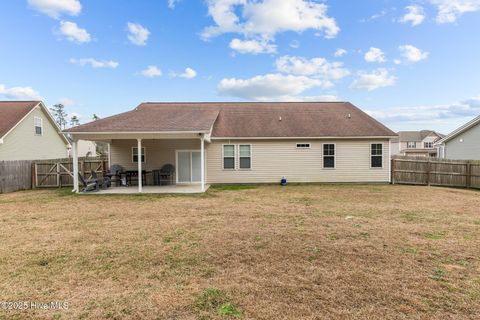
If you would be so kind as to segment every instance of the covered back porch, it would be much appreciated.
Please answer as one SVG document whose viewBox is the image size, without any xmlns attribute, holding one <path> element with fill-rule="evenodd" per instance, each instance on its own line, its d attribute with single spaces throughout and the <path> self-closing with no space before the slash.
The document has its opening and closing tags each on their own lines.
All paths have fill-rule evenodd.
<svg viewBox="0 0 480 320">
<path fill-rule="evenodd" d="M 208 134 L 195 132 L 166 132 L 162 133 L 122 133 L 72 134 L 73 173 L 74 179 L 74 192 L 82 192 L 83 187 L 78 178 L 78 140 L 101 141 L 108 143 L 108 165 L 111 170 L 107 173 L 111 176 L 111 187 L 101 189 L 93 194 L 121 194 L 144 193 L 199 193 L 204 192 L 209 188 L 206 184 L 205 165 L 206 144 L 210 141 Z M 165 175 L 163 169 L 170 168 L 170 174 Z"/>
</svg>

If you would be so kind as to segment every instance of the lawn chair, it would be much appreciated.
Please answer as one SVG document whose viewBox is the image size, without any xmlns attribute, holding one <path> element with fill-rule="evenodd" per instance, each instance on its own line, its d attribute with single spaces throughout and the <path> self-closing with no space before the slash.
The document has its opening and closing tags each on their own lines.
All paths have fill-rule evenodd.
<svg viewBox="0 0 480 320">
<path fill-rule="evenodd" d="M 105 176 L 110 178 L 110 179 L 112 182 L 114 177 L 115 179 L 115 184 L 116 186 L 120 186 L 121 184 L 121 176 L 124 171 L 125 171 L 123 167 L 121 165 L 115 164 L 111 166 L 105 175 Z"/>
<path fill-rule="evenodd" d="M 105 189 L 106 189 L 111 186 L 111 182 L 110 178 L 106 177 L 99 179 L 97 174 L 96 172 L 92 170 L 91 172 L 92 178 L 90 179 L 85 180 L 82 175 L 78 175 L 80 180 L 83 185 L 82 193 L 91 192 L 95 191 L 96 192 L 100 190 L 100 188 Z"/>
<path fill-rule="evenodd" d="M 175 171 L 175 167 L 171 164 L 165 164 L 160 170 L 160 185 L 169 185 L 173 184 Z"/>
</svg>

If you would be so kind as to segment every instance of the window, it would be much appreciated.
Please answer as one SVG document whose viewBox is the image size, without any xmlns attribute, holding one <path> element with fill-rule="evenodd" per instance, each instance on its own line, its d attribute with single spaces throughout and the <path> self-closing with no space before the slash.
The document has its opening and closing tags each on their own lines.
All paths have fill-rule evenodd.
<svg viewBox="0 0 480 320">
<path fill-rule="evenodd" d="M 223 145 L 223 169 L 235 169 L 235 146 L 233 145 Z"/>
<path fill-rule="evenodd" d="M 134 163 L 138 163 L 138 149 L 137 147 L 133 147 L 132 150 L 132 160 Z M 143 146 L 141 149 L 141 162 L 144 163 L 145 161 L 145 149 Z"/>
<path fill-rule="evenodd" d="M 383 145 L 381 144 L 371 144 L 371 167 L 374 168 L 382 168 L 383 166 Z"/>
<path fill-rule="evenodd" d="M 239 145 L 239 165 L 240 169 L 250 169 L 251 167 L 251 145 Z"/>
<path fill-rule="evenodd" d="M 410 149 L 415 149 L 416 147 L 416 142 L 407 142 L 407 148 Z"/>
<path fill-rule="evenodd" d="M 424 142 L 424 148 L 427 149 L 433 149 L 433 142 Z"/>
<path fill-rule="evenodd" d="M 36 135 L 42 135 L 43 133 L 43 122 L 42 118 L 36 117 L 34 119 L 34 131 Z"/>
<path fill-rule="evenodd" d="M 333 144 L 323 144 L 323 168 L 335 168 L 335 145 Z"/>
<path fill-rule="evenodd" d="M 310 143 L 297 143 L 296 146 L 297 149 L 309 149 L 311 147 Z"/>
</svg>

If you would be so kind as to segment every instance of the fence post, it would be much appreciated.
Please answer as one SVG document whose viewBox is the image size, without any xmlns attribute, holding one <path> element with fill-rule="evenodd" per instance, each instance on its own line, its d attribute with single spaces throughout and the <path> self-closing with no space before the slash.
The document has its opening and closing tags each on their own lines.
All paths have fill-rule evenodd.
<svg viewBox="0 0 480 320">
<path fill-rule="evenodd" d="M 469 161 L 466 165 L 466 188 L 470 188 L 471 186 L 471 164 Z"/>
<path fill-rule="evenodd" d="M 426 182 L 427 186 L 430 186 L 430 178 L 431 166 L 431 162 L 429 158 L 427 163 L 426 178 Z"/>
<path fill-rule="evenodd" d="M 395 184 L 395 181 L 394 177 L 395 173 L 395 160 L 393 159 L 391 159 L 391 184 Z"/>
</svg>

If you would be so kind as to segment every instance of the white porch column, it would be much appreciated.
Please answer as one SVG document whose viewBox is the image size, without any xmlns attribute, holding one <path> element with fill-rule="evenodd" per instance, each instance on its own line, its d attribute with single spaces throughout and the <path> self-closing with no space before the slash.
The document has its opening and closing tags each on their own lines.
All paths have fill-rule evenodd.
<svg viewBox="0 0 480 320">
<path fill-rule="evenodd" d="M 204 192 L 205 192 L 205 156 L 204 140 L 204 136 L 202 135 L 201 139 L 200 137 L 201 145 L 201 191 Z"/>
<path fill-rule="evenodd" d="M 108 154 L 108 168 L 112 167 L 111 166 L 111 143 L 108 143 L 107 148 L 108 146 L 107 150 Z"/>
<path fill-rule="evenodd" d="M 138 166 L 138 192 L 141 193 L 142 191 L 143 177 L 142 176 L 142 139 L 137 139 L 137 146 L 138 150 L 137 154 Z"/>
<path fill-rule="evenodd" d="M 79 192 L 79 188 L 78 165 L 78 153 L 77 142 L 75 139 L 72 143 L 73 166 L 73 188 L 72 192 L 76 192 L 77 193 Z"/>
</svg>

